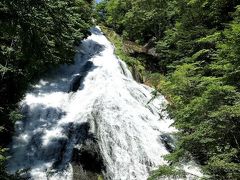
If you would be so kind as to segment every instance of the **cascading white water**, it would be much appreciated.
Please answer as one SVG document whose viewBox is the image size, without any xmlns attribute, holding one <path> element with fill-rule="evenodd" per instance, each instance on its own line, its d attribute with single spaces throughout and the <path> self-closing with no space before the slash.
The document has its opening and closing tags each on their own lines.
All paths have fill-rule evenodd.
<svg viewBox="0 0 240 180">
<path fill-rule="evenodd" d="M 147 179 L 150 171 L 157 168 L 158 166 L 166 163 L 162 156 L 169 153 L 165 143 L 170 134 L 176 130 L 171 126 L 172 120 L 168 118 L 166 110 L 166 100 L 160 95 L 153 99 L 153 89 L 147 86 L 135 82 L 125 64 L 114 55 L 114 48 L 111 44 L 101 32 L 99 28 L 93 28 L 91 36 L 83 41 L 75 58 L 75 65 L 63 65 L 57 70 L 45 77 L 28 92 L 21 103 L 22 110 L 25 117 L 23 121 L 16 123 L 16 132 L 10 149 L 12 157 L 9 161 L 8 166 L 9 171 L 14 172 L 20 169 L 29 168 L 32 179 L 40 180 L 49 179 L 73 179 L 73 169 L 70 163 L 72 158 L 73 150 L 77 145 L 81 150 L 81 143 L 88 138 L 86 134 L 91 134 L 98 145 L 104 166 L 103 174 L 105 179 L 118 180 L 142 180 Z"/>
</svg>

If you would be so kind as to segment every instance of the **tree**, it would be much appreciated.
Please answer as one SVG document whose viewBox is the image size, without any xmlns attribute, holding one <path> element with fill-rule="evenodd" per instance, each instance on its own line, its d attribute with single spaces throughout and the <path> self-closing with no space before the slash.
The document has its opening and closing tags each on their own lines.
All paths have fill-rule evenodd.
<svg viewBox="0 0 240 180">
<path fill-rule="evenodd" d="M 13 130 L 13 126 L 16 116 L 12 112 L 16 110 L 17 106 L 16 103 L 21 99 L 29 84 L 41 74 L 45 72 L 50 68 L 54 67 L 62 63 L 71 63 L 75 52 L 74 47 L 79 44 L 82 39 L 86 37 L 89 33 L 88 31 L 92 24 L 92 0 L 42 0 L 38 1 L 32 0 L 16 0 L 12 1 L 6 0 L 1 0 L 0 5 L 0 60 L 0 127 L 3 127 L 0 133 L 0 146 L 5 146 L 10 140 Z M 4 169 L 2 162 L 0 165 L 0 170 Z"/>
<path fill-rule="evenodd" d="M 107 25 L 122 35 L 125 39 L 142 44 L 147 43 L 151 38 L 156 40 L 151 44 L 156 50 L 158 59 L 155 59 L 157 65 L 149 74 L 165 73 L 165 78 L 156 80 L 159 88 L 168 98 L 170 102 L 169 109 L 170 114 L 175 120 L 174 126 L 180 131 L 176 135 L 179 140 L 173 153 L 166 157 L 173 165 L 179 163 L 185 156 L 191 156 L 203 169 L 212 179 L 238 179 L 240 175 L 239 169 L 240 155 L 239 141 L 240 137 L 238 131 L 240 115 L 240 63 L 240 47 L 239 43 L 240 39 L 240 12 L 239 1 L 235 0 L 170 0 L 172 1 L 158 0 L 126 0 L 122 1 L 112 0 L 108 0 L 105 13 L 107 18 Z M 176 173 L 164 167 L 154 174 L 164 174 L 161 170 Z M 152 58 L 149 58 L 144 61 L 147 65 Z"/>
</svg>

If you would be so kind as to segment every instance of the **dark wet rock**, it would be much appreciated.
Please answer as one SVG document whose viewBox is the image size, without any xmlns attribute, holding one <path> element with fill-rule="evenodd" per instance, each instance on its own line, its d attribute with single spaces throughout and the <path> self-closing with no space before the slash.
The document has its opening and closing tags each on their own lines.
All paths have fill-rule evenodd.
<svg viewBox="0 0 240 180">
<path fill-rule="evenodd" d="M 80 130 L 82 135 L 79 138 L 78 144 L 74 147 L 72 155 L 72 159 L 71 163 L 73 167 L 73 170 L 74 180 L 84 180 L 82 179 L 91 180 L 97 180 L 99 175 L 105 170 L 105 168 L 101 154 L 99 146 L 97 140 L 93 134 L 89 132 L 90 127 L 90 123 L 82 123 L 78 129 Z"/>
<path fill-rule="evenodd" d="M 97 174 L 89 171 L 84 170 L 81 165 L 72 164 L 73 172 L 73 180 L 99 180 L 99 176 L 101 176 Z"/>
<path fill-rule="evenodd" d="M 21 110 L 22 115 L 27 116 L 30 109 L 30 106 L 25 103 L 23 105 L 22 103 Z"/>
<path fill-rule="evenodd" d="M 162 134 L 161 136 L 160 134 L 160 139 L 161 141 L 169 152 L 173 152 L 173 151 L 175 148 L 174 141 L 170 135 L 166 134 Z"/>
<path fill-rule="evenodd" d="M 84 65 L 81 70 L 81 72 L 86 72 L 90 70 L 93 66 L 93 62 L 91 61 L 87 61 Z"/>
<path fill-rule="evenodd" d="M 52 168 L 52 169 L 56 169 L 60 170 L 62 167 L 61 168 L 64 154 L 66 151 L 67 139 L 61 138 L 63 139 L 58 140 L 58 143 L 60 143 L 60 146 L 56 149 L 58 149 L 60 150 L 56 152 L 58 153 L 55 152 L 57 151 L 53 151 L 54 154 L 54 152 L 56 153 L 55 157 L 56 155 L 56 161 L 53 163 Z"/>
<path fill-rule="evenodd" d="M 100 152 L 100 150 L 97 144 L 91 140 L 87 140 L 81 147 L 75 147 L 73 151 L 72 161 L 77 164 L 81 165 L 83 168 L 85 170 L 98 173 L 101 173 L 102 169 L 104 169 L 103 162 Z"/>
<path fill-rule="evenodd" d="M 83 83 L 84 79 L 87 75 L 90 70 L 94 69 L 94 65 L 93 62 L 89 61 L 87 61 L 81 68 L 80 73 L 76 74 L 74 74 L 70 83 L 69 91 L 67 92 L 75 92 L 79 89 L 82 89 L 82 87 L 81 87 Z"/>
<path fill-rule="evenodd" d="M 75 74 L 72 79 L 70 85 L 69 92 L 75 92 L 79 89 L 81 82 L 81 78 L 82 80 L 83 76 L 79 74 Z"/>
<path fill-rule="evenodd" d="M 134 80 L 140 83 L 143 83 L 143 78 L 141 74 L 134 65 L 131 69 L 131 74 L 132 72 L 133 78 Z"/>
</svg>

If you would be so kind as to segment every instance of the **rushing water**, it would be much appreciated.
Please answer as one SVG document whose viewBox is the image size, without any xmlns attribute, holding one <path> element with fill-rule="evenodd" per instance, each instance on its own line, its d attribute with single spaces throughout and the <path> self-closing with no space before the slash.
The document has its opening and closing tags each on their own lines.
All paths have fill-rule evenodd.
<svg viewBox="0 0 240 180">
<path fill-rule="evenodd" d="M 14 172 L 21 169 L 29 169 L 29 173 L 32 179 L 40 180 L 49 179 L 60 180 L 74 179 L 74 173 L 73 162 L 79 160 L 76 164 L 82 167 L 83 170 L 92 171 L 103 174 L 105 179 L 118 180 L 142 180 L 147 179 L 150 171 L 157 168 L 158 166 L 166 163 L 162 156 L 168 154 L 173 145 L 170 134 L 176 130 L 171 126 L 172 120 L 168 116 L 165 110 L 166 106 L 166 101 L 163 96 L 153 97 L 153 89 L 145 85 L 140 84 L 134 81 L 131 74 L 127 68 L 125 63 L 118 59 L 114 54 L 114 48 L 111 44 L 101 32 L 99 28 L 92 28 L 92 35 L 84 41 L 78 49 L 75 59 L 74 65 L 64 65 L 41 80 L 27 93 L 21 104 L 24 120 L 16 124 L 16 132 L 10 149 L 12 157 L 9 161 L 8 165 L 9 171 Z"/>
</svg>

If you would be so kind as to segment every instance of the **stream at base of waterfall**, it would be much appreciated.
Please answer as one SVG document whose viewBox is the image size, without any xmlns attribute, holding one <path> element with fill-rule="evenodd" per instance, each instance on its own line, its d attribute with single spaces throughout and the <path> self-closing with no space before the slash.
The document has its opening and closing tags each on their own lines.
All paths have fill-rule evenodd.
<svg viewBox="0 0 240 180">
<path fill-rule="evenodd" d="M 36 180 L 59 180 L 84 179 L 81 174 L 85 174 L 87 179 L 98 179 L 96 174 L 100 175 L 107 180 L 146 180 L 151 170 L 157 169 L 159 165 L 168 164 L 162 157 L 174 148 L 174 141 L 172 135 L 176 130 L 170 126 L 173 122 L 168 116 L 166 109 L 167 102 L 161 94 L 153 100 L 153 89 L 145 85 L 137 83 L 133 78 L 125 63 L 115 56 L 113 47 L 97 26 L 91 29 L 92 35 L 83 41 L 77 51 L 74 65 L 63 65 L 46 75 L 27 92 L 20 104 L 24 119 L 16 123 L 16 131 L 10 146 L 10 158 L 8 162 L 8 168 L 9 172 L 26 169 L 30 178 Z M 184 165 L 184 169 L 194 175 L 188 179 L 201 176 L 199 169 L 194 165 Z"/>
</svg>

